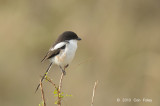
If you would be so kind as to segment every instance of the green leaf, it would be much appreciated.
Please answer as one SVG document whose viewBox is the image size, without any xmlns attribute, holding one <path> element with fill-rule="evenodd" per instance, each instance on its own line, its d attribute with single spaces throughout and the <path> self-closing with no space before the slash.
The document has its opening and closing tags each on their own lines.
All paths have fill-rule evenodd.
<svg viewBox="0 0 160 106">
<path fill-rule="evenodd" d="M 56 90 L 55 89 L 53 93 L 56 94 L 59 92 Z"/>
<path fill-rule="evenodd" d="M 40 102 L 39 106 L 43 106 L 43 103 L 45 102 L 41 101 L 41 104 Z"/>
<path fill-rule="evenodd" d="M 53 103 L 56 104 L 58 103 L 58 100 L 57 100 Z"/>
</svg>

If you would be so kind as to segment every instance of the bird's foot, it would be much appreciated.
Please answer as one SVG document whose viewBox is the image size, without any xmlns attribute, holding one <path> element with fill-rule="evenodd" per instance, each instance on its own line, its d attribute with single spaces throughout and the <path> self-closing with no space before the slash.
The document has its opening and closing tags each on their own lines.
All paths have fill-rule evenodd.
<svg viewBox="0 0 160 106">
<path fill-rule="evenodd" d="M 63 75 L 66 75 L 66 71 L 64 70 L 62 70 Z"/>
</svg>

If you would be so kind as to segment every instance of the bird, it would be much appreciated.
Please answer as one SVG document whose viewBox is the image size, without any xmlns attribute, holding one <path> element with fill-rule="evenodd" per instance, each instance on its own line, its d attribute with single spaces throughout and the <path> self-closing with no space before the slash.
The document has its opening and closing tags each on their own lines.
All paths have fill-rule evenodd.
<svg viewBox="0 0 160 106">
<path fill-rule="evenodd" d="M 59 35 L 59 36 L 55 42 L 51 47 L 44 57 L 41 62 L 46 61 L 44 60 L 49 60 L 50 62 L 50 63 L 45 73 L 42 77 L 41 82 L 42 82 L 44 78 L 45 78 L 48 73 L 50 69 L 53 64 L 57 65 L 60 69 L 62 71 L 63 75 L 66 75 L 65 69 L 67 68 L 72 61 L 75 55 L 77 48 L 77 42 L 81 40 L 83 40 L 79 37 L 78 37 L 76 33 L 72 31 L 66 31 Z M 35 92 L 37 91 L 40 85 L 40 83 L 37 87 Z"/>
</svg>

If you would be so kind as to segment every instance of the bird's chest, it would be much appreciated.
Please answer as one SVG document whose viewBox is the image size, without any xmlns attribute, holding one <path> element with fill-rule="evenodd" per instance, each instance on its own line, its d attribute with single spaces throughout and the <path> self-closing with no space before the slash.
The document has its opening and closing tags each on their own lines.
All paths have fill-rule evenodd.
<svg viewBox="0 0 160 106">
<path fill-rule="evenodd" d="M 66 65 L 70 63 L 73 59 L 74 58 L 77 47 L 77 43 L 75 42 L 68 42 L 70 43 L 66 44 L 66 48 L 65 49 L 61 51 L 59 55 L 57 55 L 55 59 L 56 59 L 56 63 L 58 63 L 60 65 Z"/>
</svg>

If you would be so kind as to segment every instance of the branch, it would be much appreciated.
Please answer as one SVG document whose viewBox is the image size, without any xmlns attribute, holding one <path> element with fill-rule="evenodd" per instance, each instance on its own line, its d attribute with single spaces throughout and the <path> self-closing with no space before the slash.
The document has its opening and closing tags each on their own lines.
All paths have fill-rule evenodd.
<svg viewBox="0 0 160 106">
<path fill-rule="evenodd" d="M 98 83 L 98 79 L 95 83 L 93 90 L 92 99 L 91 106 L 93 106 L 94 99 L 95 95 L 96 88 Z"/>
<path fill-rule="evenodd" d="M 61 99 L 61 95 L 59 89 L 56 85 L 57 84 L 54 84 L 50 78 L 46 77 L 45 79 L 52 84 L 57 91 L 58 99 L 57 105 L 58 104 L 60 106 L 61 106 L 61 103 L 58 101 Z"/>
<path fill-rule="evenodd" d="M 61 77 L 59 82 L 58 95 L 58 104 L 57 102 L 58 106 L 61 106 L 61 97 L 62 99 L 61 94 L 62 82 L 64 74 L 62 71 Z"/>
<path fill-rule="evenodd" d="M 62 82 L 64 75 L 64 73 L 62 72 L 59 83 L 59 86 L 57 88 L 56 84 L 54 84 L 50 78 L 46 77 L 45 78 L 46 80 L 52 84 L 57 91 L 58 99 L 57 104 L 59 105 L 57 106 L 61 106 L 61 101 L 62 97 L 61 92 L 62 86 Z"/>
<path fill-rule="evenodd" d="M 44 98 L 44 93 L 41 80 L 40 79 L 40 84 L 41 92 L 42 96 L 43 106 L 46 106 L 45 97 Z"/>
<path fill-rule="evenodd" d="M 54 84 L 50 78 L 46 77 L 45 78 L 46 80 L 52 84 L 55 88 L 56 89 L 57 89 L 59 88 L 55 85 L 57 84 Z"/>
<path fill-rule="evenodd" d="M 61 77 L 59 83 L 59 91 L 61 91 L 62 85 L 63 76 L 64 76 L 63 72 L 62 71 Z"/>
</svg>

